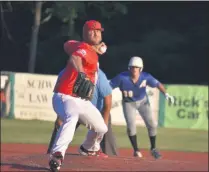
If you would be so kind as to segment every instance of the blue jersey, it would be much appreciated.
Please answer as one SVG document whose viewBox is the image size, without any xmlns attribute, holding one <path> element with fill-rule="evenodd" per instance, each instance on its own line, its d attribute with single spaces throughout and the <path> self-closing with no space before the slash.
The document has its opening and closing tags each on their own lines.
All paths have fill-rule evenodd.
<svg viewBox="0 0 209 172">
<path fill-rule="evenodd" d="M 104 97 L 108 96 L 108 95 L 112 94 L 112 89 L 106 76 L 104 72 L 100 69 L 98 71 L 98 78 L 95 88 L 92 100 L 91 101 L 94 106 L 96 106 L 99 111 L 101 111 L 103 108 L 104 101 Z M 57 81 L 58 82 L 62 75 L 64 71 L 64 69 L 59 73 Z"/>
<path fill-rule="evenodd" d="M 146 86 L 154 87 L 158 87 L 158 86 L 160 82 L 156 79 L 150 74 L 142 71 L 137 82 L 135 83 L 134 84 L 130 76 L 130 72 L 128 71 L 125 72 L 123 72 L 118 75 L 110 81 L 110 85 L 111 85 L 113 89 L 119 87 L 120 91 L 121 90 L 123 97 L 123 101 L 128 102 L 132 102 L 137 101 L 143 99 L 146 95 Z"/>
<path fill-rule="evenodd" d="M 91 102 L 96 106 L 99 111 L 101 111 L 103 108 L 104 102 L 104 98 L 109 95 L 112 94 L 112 89 L 106 76 L 104 72 L 100 69 L 98 71 L 98 78 L 95 89 L 93 96 L 93 98 Z"/>
</svg>

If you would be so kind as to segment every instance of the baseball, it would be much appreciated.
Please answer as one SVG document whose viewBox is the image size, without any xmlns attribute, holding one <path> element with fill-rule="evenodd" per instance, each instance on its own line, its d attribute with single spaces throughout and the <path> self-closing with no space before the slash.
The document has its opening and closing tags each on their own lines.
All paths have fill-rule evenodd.
<svg viewBox="0 0 209 172">
<path fill-rule="evenodd" d="M 105 46 L 101 46 L 103 47 L 100 47 L 99 51 L 100 49 L 100 52 L 105 53 L 107 49 L 107 47 Z"/>
</svg>

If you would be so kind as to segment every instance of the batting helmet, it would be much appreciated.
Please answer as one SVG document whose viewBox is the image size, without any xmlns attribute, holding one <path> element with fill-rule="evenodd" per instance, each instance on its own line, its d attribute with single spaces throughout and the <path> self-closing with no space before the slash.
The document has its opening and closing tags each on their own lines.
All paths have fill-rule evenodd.
<svg viewBox="0 0 209 172">
<path fill-rule="evenodd" d="M 143 61 L 141 57 L 139 57 L 135 56 L 131 58 L 128 65 L 128 69 L 130 69 L 131 66 L 137 67 L 141 68 L 141 72 L 143 69 Z"/>
</svg>

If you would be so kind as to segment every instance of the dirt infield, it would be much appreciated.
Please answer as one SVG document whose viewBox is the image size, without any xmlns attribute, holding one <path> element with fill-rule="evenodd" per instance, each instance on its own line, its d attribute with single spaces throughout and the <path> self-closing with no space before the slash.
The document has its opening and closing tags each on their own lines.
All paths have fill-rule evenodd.
<svg viewBox="0 0 209 172">
<path fill-rule="evenodd" d="M 154 160 L 150 155 L 148 151 L 142 151 L 145 158 L 139 159 L 132 157 L 132 151 L 129 149 L 119 149 L 120 156 L 116 157 L 110 157 L 106 159 L 102 159 L 97 157 L 87 157 L 79 156 L 77 152 L 77 147 L 70 147 L 67 152 L 64 163 L 62 167 L 61 171 L 208 171 L 208 153 L 200 153 L 165 151 L 161 151 L 163 158 L 159 160 Z M 1 171 L 48 171 L 48 157 L 45 153 L 47 148 L 46 145 L 16 144 L 1 144 Z"/>
</svg>

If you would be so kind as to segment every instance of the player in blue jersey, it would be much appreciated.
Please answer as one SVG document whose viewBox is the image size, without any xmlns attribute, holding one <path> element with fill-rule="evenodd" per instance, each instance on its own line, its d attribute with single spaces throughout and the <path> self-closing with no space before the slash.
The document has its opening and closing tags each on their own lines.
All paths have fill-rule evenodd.
<svg viewBox="0 0 209 172">
<path fill-rule="evenodd" d="M 127 133 L 133 148 L 135 157 L 142 157 L 140 150 L 137 143 L 136 128 L 136 110 L 138 111 L 144 121 L 147 128 L 150 140 L 151 148 L 151 155 L 158 160 L 161 156 L 156 147 L 155 143 L 156 141 L 157 127 L 153 121 L 152 114 L 147 94 L 146 93 L 146 87 L 148 86 L 153 87 L 157 87 L 165 96 L 168 101 L 174 102 L 174 98 L 167 93 L 162 83 L 161 83 L 150 74 L 145 72 L 142 72 L 143 68 L 143 60 L 139 57 L 132 57 L 129 62 L 128 68 L 129 70 L 119 74 L 110 81 L 110 85 L 111 85 L 113 89 L 119 87 L 122 93 L 122 99 L 123 97 L 122 103 L 124 115 L 127 125 Z"/>
</svg>

